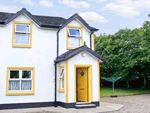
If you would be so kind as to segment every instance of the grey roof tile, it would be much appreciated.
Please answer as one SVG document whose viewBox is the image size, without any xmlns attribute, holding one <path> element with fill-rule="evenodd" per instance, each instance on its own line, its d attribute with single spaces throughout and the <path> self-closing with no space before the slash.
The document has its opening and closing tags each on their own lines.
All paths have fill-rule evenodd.
<svg viewBox="0 0 150 113">
<path fill-rule="evenodd" d="M 4 21 L 8 19 L 10 17 L 14 15 L 14 13 L 10 13 L 0 12 L 0 21 Z"/>
<path fill-rule="evenodd" d="M 42 27 L 57 28 L 61 28 L 59 27 L 63 26 L 73 18 L 77 18 L 76 17 L 80 19 L 81 19 L 81 20 L 85 25 L 87 27 L 92 31 L 97 31 L 98 29 L 91 27 L 85 22 L 86 21 L 82 19 L 77 13 L 72 16 L 71 17 L 67 19 L 60 17 L 44 16 L 37 15 L 33 15 L 28 11 L 24 8 L 21 9 L 21 10 L 16 13 L 12 13 L 0 12 L 0 24 L 4 24 L 4 25 L 8 23 L 17 17 L 21 14 L 25 13 L 26 14 L 34 21 L 40 26 Z"/>
<path fill-rule="evenodd" d="M 45 16 L 33 15 L 34 17 L 38 19 L 41 23 L 46 24 L 52 25 L 61 26 L 62 23 L 66 21 L 66 19 L 61 17 L 57 17 Z"/>
</svg>

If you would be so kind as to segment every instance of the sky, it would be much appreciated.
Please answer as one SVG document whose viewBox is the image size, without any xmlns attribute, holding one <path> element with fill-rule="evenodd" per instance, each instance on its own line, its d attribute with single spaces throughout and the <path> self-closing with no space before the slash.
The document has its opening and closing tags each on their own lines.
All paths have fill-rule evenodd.
<svg viewBox="0 0 150 113">
<path fill-rule="evenodd" d="M 97 37 L 98 36 L 105 33 L 107 35 L 116 33 L 119 29 L 123 29 L 127 28 L 132 29 L 139 28 L 143 25 L 144 21 L 146 21 L 150 20 L 150 16 L 149 18 L 148 15 L 150 12 L 150 0 L 0 0 L 0 12 L 8 12 L 15 13 L 23 8 L 26 8 L 31 14 L 36 15 L 54 16 L 61 17 L 68 19 L 69 17 L 75 13 L 77 13 L 92 27 L 99 29 L 100 30 L 95 33 Z"/>
</svg>

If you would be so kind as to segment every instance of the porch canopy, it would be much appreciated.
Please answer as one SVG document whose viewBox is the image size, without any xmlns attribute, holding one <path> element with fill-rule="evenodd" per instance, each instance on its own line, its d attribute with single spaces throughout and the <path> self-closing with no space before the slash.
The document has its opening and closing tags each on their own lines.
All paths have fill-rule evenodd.
<svg viewBox="0 0 150 113">
<path fill-rule="evenodd" d="M 84 51 L 87 51 L 88 52 L 94 56 L 99 59 L 103 62 L 104 62 L 107 60 L 100 55 L 85 45 L 82 46 L 72 50 L 70 50 L 64 53 L 56 58 L 55 63 L 60 63 L 58 62 L 66 61 L 71 58 Z"/>
</svg>

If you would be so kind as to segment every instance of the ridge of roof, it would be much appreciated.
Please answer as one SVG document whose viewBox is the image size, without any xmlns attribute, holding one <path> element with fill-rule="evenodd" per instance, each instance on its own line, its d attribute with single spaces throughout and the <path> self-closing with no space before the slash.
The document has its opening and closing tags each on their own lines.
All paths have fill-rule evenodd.
<svg viewBox="0 0 150 113">
<path fill-rule="evenodd" d="M 84 51 L 86 51 L 90 53 L 91 54 L 104 62 L 107 60 L 100 55 L 91 49 L 89 48 L 85 45 L 84 45 L 82 46 L 81 46 L 75 49 L 71 50 L 68 51 L 64 53 L 57 57 L 55 61 L 56 63 L 60 62 L 65 61 L 71 58 Z"/>
<path fill-rule="evenodd" d="M 15 14 L 11 16 L 5 21 L 5 25 L 9 23 L 9 22 L 13 20 L 22 14 L 26 14 L 28 16 L 36 23 L 37 23 L 40 27 L 42 23 L 40 21 L 33 17 L 33 15 L 24 8 L 23 8 Z"/>
<path fill-rule="evenodd" d="M 55 16 L 51 16 L 41 15 L 34 15 L 32 16 L 36 16 L 40 17 L 38 16 L 42 17 L 55 18 L 61 18 L 66 20 L 68 20 L 62 17 Z"/>
<path fill-rule="evenodd" d="M 77 19 L 83 23 L 90 31 L 98 31 L 98 29 L 88 26 L 90 25 L 77 13 L 75 13 L 75 14 L 71 16 L 71 17 L 67 19 L 65 23 L 61 26 L 61 29 L 65 27 L 65 26 L 73 20 L 77 18 Z"/>
<path fill-rule="evenodd" d="M 28 16 L 36 23 L 41 27 L 56 28 L 60 29 L 64 27 L 70 22 L 74 19 L 76 18 L 80 20 L 89 30 L 93 32 L 94 31 L 98 31 L 98 29 L 91 27 L 89 25 L 82 17 L 77 14 L 79 13 L 76 13 L 67 19 L 66 19 L 62 17 L 47 16 L 41 15 L 33 15 L 28 11 L 24 8 L 22 8 L 22 9 L 15 13 L 1 12 L 0 13 L 0 24 L 4 24 L 4 25 L 8 24 L 8 23 L 22 14 L 26 14 Z"/>
</svg>

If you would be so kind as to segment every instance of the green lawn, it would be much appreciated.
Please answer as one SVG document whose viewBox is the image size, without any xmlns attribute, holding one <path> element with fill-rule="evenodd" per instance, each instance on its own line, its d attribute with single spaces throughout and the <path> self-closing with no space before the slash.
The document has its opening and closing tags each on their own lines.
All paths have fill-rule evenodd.
<svg viewBox="0 0 150 113">
<path fill-rule="evenodd" d="M 134 89 L 120 88 L 115 88 L 114 90 L 114 94 L 117 95 L 125 95 L 132 94 L 141 93 L 145 93 L 150 92 L 150 89 L 145 89 L 147 90 L 141 89 Z M 108 96 L 113 95 L 113 91 L 112 88 L 108 87 L 101 87 L 100 90 L 100 95 L 103 96 Z"/>
</svg>

